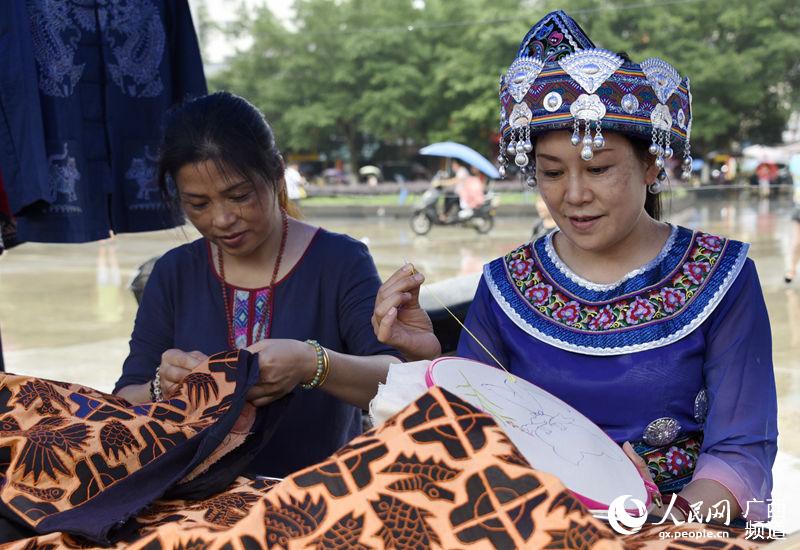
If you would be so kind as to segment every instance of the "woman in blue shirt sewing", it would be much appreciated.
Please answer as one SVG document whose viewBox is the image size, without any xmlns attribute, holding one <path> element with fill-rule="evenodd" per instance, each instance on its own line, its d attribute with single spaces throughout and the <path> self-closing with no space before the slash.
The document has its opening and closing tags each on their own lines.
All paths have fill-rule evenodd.
<svg viewBox="0 0 800 550">
<path fill-rule="evenodd" d="M 226 92 L 195 99 L 171 113 L 167 120 L 159 167 L 159 182 L 203 237 L 169 251 L 156 263 L 146 287 L 131 338 L 129 354 L 114 392 L 132 402 L 150 402 L 166 395 L 192 368 L 212 353 L 243 347 L 259 354 L 262 381 L 250 391 L 248 398 L 255 406 L 263 406 L 302 386 L 290 403 L 271 441 L 252 464 L 252 473 L 282 476 L 323 459 L 361 431 L 361 411 L 373 396 L 396 351 L 378 342 L 369 323 L 380 279 L 365 244 L 305 223 L 289 216 L 283 179 L 284 165 L 271 130 L 263 115 L 246 100 Z"/>
</svg>

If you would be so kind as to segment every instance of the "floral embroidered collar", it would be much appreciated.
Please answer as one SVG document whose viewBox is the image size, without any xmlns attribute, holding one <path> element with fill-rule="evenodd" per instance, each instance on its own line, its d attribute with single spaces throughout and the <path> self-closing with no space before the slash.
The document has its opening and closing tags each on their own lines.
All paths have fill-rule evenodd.
<svg viewBox="0 0 800 550">
<path fill-rule="evenodd" d="M 485 266 L 484 275 L 494 298 L 508 317 L 531 336 L 565 350 L 594 355 L 614 355 L 646 350 L 670 344 L 689 334 L 707 318 L 719 303 L 744 265 L 749 245 L 681 227 L 674 227 L 661 253 L 655 259 L 612 284 L 595 284 L 580 278 L 561 261 L 552 245 L 552 233 L 526 244 Z"/>
</svg>

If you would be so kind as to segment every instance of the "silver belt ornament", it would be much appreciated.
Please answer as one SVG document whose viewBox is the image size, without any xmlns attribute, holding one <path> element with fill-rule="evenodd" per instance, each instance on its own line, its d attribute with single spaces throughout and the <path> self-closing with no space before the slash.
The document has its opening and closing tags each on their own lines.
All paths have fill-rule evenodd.
<svg viewBox="0 0 800 550">
<path fill-rule="evenodd" d="M 706 419 L 708 411 L 708 402 L 707 391 L 704 387 L 698 393 L 695 398 L 694 405 L 694 418 L 699 424 L 703 424 Z"/>
<path fill-rule="evenodd" d="M 677 419 L 669 417 L 661 417 L 649 423 L 644 430 L 643 435 L 644 440 L 649 446 L 659 447 L 667 445 L 673 442 L 681 431 L 681 426 Z"/>
</svg>

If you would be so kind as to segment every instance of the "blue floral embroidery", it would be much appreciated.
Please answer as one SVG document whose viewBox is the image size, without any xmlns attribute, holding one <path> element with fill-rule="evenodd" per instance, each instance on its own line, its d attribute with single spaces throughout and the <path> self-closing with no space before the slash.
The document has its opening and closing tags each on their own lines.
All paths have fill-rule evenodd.
<svg viewBox="0 0 800 550">
<path fill-rule="evenodd" d="M 746 244 L 680 228 L 673 244 L 661 260 L 635 277 L 624 281 L 610 290 L 597 291 L 584 288 L 561 273 L 548 258 L 543 247 L 544 237 L 488 264 L 485 269 L 485 277 L 498 304 L 515 323 L 531 335 L 561 348 L 579 352 L 606 355 L 625 353 L 665 345 L 685 336 L 707 317 L 724 295 L 743 266 L 748 248 Z"/>
</svg>

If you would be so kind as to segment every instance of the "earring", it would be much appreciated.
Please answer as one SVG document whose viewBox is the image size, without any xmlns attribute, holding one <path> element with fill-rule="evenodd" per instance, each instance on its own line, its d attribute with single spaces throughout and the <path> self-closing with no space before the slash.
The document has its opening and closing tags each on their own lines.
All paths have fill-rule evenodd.
<svg viewBox="0 0 800 550">
<path fill-rule="evenodd" d="M 662 168 L 659 172 L 657 176 L 656 181 L 647 186 L 648 192 L 655 195 L 661 193 L 664 189 L 666 185 L 667 175 L 666 170 Z"/>
<path fill-rule="evenodd" d="M 535 160 L 531 159 L 529 164 L 522 169 L 523 175 L 524 173 L 525 183 L 529 188 L 533 189 L 537 187 L 536 173 Z"/>
</svg>

